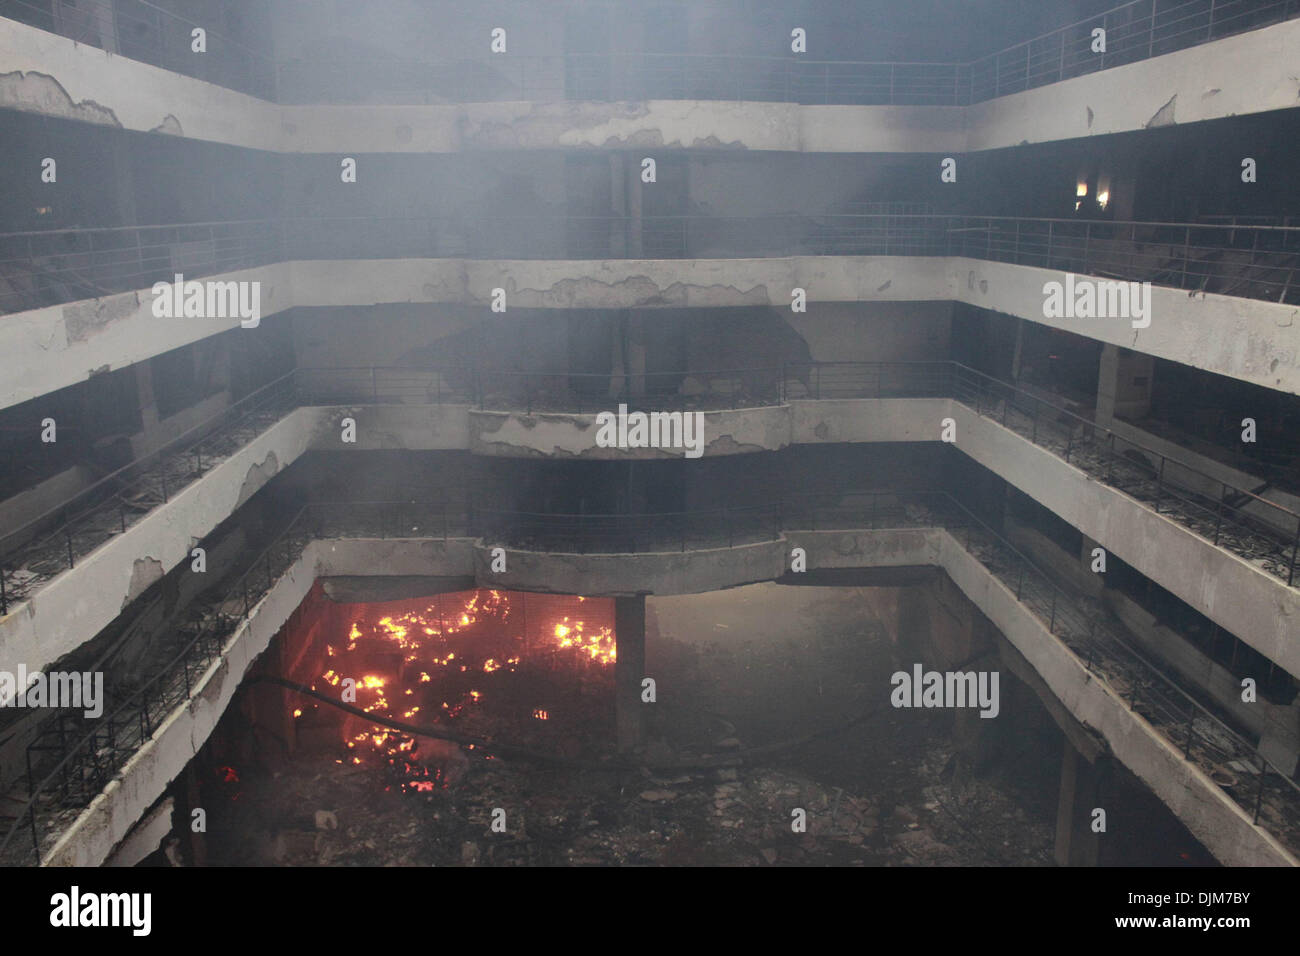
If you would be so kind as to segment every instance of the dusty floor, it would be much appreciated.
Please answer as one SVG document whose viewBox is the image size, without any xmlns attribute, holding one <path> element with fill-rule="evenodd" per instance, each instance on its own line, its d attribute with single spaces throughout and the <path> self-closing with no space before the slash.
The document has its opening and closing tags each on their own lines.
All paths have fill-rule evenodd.
<svg viewBox="0 0 1300 956">
<path fill-rule="evenodd" d="M 289 761 L 265 753 L 230 772 L 207 770 L 208 863 L 268 865 L 1051 865 L 1057 754 L 1049 737 L 1026 732 L 988 771 L 976 776 L 953 754 L 947 715 L 878 707 L 895 661 L 883 625 L 878 591 L 758 586 L 710 595 L 650 600 L 647 670 L 658 682 L 658 701 L 650 707 L 646 756 L 651 763 L 685 762 L 707 754 L 724 763 L 741 751 L 832 731 L 806 744 L 714 769 L 677 772 L 573 770 L 469 754 L 468 774 L 457 785 L 415 791 L 392 766 L 353 757 L 334 742 L 302 748 Z M 564 713 L 541 725 L 517 705 L 537 686 L 526 667 L 483 694 L 483 705 L 455 721 L 461 733 L 488 734 L 589 761 L 609 755 L 609 669 L 546 692 Z M 806 831 L 794 832 L 798 810 L 806 814 Z M 504 811 L 503 827 L 492 829 L 494 810 Z"/>
</svg>

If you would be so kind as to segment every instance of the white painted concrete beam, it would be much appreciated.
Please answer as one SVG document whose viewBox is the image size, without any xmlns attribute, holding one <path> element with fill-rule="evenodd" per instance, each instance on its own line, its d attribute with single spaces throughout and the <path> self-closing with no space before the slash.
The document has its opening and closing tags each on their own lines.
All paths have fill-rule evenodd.
<svg viewBox="0 0 1300 956">
<path fill-rule="evenodd" d="M 1292 20 L 1199 46 L 966 107 L 858 106 L 806 106 L 782 103 L 655 100 L 635 103 L 525 102 L 436 105 L 281 106 L 93 48 L 11 20 L 0 20 L 0 106 L 45 115 L 284 153 L 441 153 L 475 150 L 678 148 L 820 152 L 969 152 L 1114 133 L 1296 107 L 1298 86 L 1293 64 L 1300 59 L 1300 22 Z"/>
<path fill-rule="evenodd" d="M 1300 306 L 1220 295 L 1190 295 L 1175 289 L 1151 287 L 1151 326 L 1134 330 L 1131 320 L 1044 318 L 1044 284 L 1066 279 L 1064 272 L 957 257 L 798 256 L 754 259 L 657 260 L 490 260 L 428 259 L 293 261 L 212 277 L 216 281 L 262 281 L 262 319 L 294 307 L 368 306 L 397 303 L 489 305 L 493 288 L 504 288 L 511 307 L 553 309 L 701 308 L 759 306 L 789 309 L 792 288 L 804 288 L 809 302 L 956 301 L 1004 313 L 1272 389 L 1300 395 Z M 86 300 L 0 316 L 0 408 L 7 407 L 238 326 L 238 319 L 154 318 L 149 288 L 96 300 Z M 256 328 L 239 330 L 241 335 L 258 335 Z"/>
</svg>

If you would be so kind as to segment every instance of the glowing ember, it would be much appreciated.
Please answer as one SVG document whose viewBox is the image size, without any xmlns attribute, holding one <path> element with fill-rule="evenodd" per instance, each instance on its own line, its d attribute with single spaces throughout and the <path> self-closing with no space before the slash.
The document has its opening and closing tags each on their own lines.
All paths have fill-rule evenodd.
<svg viewBox="0 0 1300 956">
<path fill-rule="evenodd" d="M 415 724 L 445 725 L 469 719 L 466 734 L 487 735 L 480 710 L 491 699 L 522 720 L 552 721 L 546 704 L 552 679 L 546 675 L 562 668 L 584 681 L 605 671 L 616 659 L 611 600 L 478 590 L 418 601 L 388 602 L 372 616 L 364 612 L 349 623 L 346 646 L 328 642 L 310 679 L 338 689 L 346 677 L 356 681 L 356 706 L 366 713 Z M 406 791 L 427 792 L 453 785 L 466 773 L 466 749 L 449 742 L 378 727 L 354 715 L 343 720 L 342 733 L 350 764 L 383 766 L 395 775 L 395 785 Z M 312 718 L 320 720 L 325 707 L 312 707 Z"/>
</svg>

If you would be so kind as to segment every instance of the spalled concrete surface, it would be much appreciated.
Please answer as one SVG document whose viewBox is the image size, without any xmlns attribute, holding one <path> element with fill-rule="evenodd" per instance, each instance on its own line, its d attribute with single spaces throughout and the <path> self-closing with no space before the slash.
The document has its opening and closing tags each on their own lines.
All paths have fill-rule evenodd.
<svg viewBox="0 0 1300 956">
<path fill-rule="evenodd" d="M 415 405 L 359 405 L 318 407 L 317 428 L 311 446 L 318 450 L 370 450 L 399 449 L 432 451 L 443 450 L 463 450 L 470 447 L 468 407 L 464 405 L 442 404 Z M 355 422 L 354 442 L 344 442 L 343 422 L 346 418 Z"/>
<path fill-rule="evenodd" d="M 910 442 L 939 440 L 942 432 L 942 420 L 950 415 L 952 403 L 948 398 L 887 398 L 883 399 L 830 399 L 793 401 L 792 442 L 798 444 L 811 444 L 853 442 Z"/>
<path fill-rule="evenodd" d="M 1292 674 L 1300 672 L 1300 590 L 1288 587 L 1284 581 L 1258 569 L 1227 549 L 1219 548 L 1182 525 L 1097 480 L 1043 448 L 957 402 L 950 403 L 956 424 L 957 448 L 1016 487 L 1271 660 Z"/>
<path fill-rule="evenodd" d="M 1300 865 L 1300 861 L 1258 826 L 1207 776 L 1129 708 L 1105 681 L 1091 672 L 960 543 L 941 528 L 791 532 L 788 539 L 743 547 L 732 561 L 722 561 L 731 575 L 747 580 L 770 580 L 782 575 L 786 548 L 798 545 L 808 552 L 809 568 L 930 565 L 940 567 L 1021 654 L 1075 719 L 1099 733 L 1119 760 L 1144 782 L 1221 862 L 1234 866 Z M 60 838 L 45 865 L 97 865 L 105 860 L 189 762 L 212 732 L 249 667 L 306 596 L 318 575 L 371 575 L 380 567 L 402 574 L 458 575 L 472 562 L 483 587 L 513 587 L 517 583 L 486 571 L 484 545 L 457 538 L 451 541 L 347 539 L 312 541 L 229 639 L 222 655 L 197 682 L 190 705 L 177 708 Z M 627 577 L 629 562 L 647 558 L 677 594 L 719 589 L 719 559 L 727 552 L 708 550 L 671 555 L 537 555 L 523 563 L 537 590 L 574 593 L 587 589 L 573 586 L 573 573 L 598 575 L 612 583 Z M 631 579 L 630 595 L 649 589 Z"/>
<path fill-rule="evenodd" d="M 941 566 L 960 589 L 1027 660 L 1077 720 L 1103 735 L 1115 757 L 1144 782 L 1218 860 L 1228 866 L 1298 866 L 1300 860 L 1260 827 L 1198 767 L 1129 708 L 1115 690 L 1085 667 L 1016 597 L 950 534 L 938 531 L 941 541 Z"/>
<path fill-rule="evenodd" d="M 0 107 L 97 123 L 142 132 L 157 132 L 263 150 L 279 150 L 281 138 L 279 107 L 274 104 L 133 60 L 7 19 L 0 19 Z"/>
<path fill-rule="evenodd" d="M 1300 394 L 1300 306 L 1219 295 L 1193 295 L 1170 288 L 1151 287 L 1151 327 L 1135 330 L 1127 319 L 1050 319 L 1043 317 L 1044 283 L 1065 280 L 1064 272 L 965 258 L 923 257 L 797 256 L 753 259 L 641 260 L 493 260 L 431 259 L 293 261 L 208 278 L 224 281 L 262 281 L 262 318 L 293 307 L 369 306 L 387 303 L 451 303 L 489 307 L 495 288 L 506 290 L 507 308 L 596 309 L 769 306 L 789 309 L 793 288 L 803 288 L 810 302 L 961 301 L 1273 389 Z M 0 325 L 0 408 L 88 379 L 95 372 L 122 367 L 239 325 L 237 319 L 154 318 L 147 289 L 98 300 L 88 300 L 6 315 Z M 240 329 L 240 335 L 257 335 L 258 329 Z"/>
<path fill-rule="evenodd" d="M 1115 133 L 1297 107 L 1300 84 L 1294 65 L 1300 58 L 1300 22 L 1292 20 L 1207 44 L 969 106 L 966 118 L 968 151 Z"/>
<path fill-rule="evenodd" d="M 960 403 L 946 398 L 796 401 L 788 405 L 705 414 L 706 456 L 733 454 L 796 443 L 937 441 L 945 418 L 952 417 L 957 425 L 957 448 L 1027 494 L 1289 672 L 1300 673 L 1300 643 L 1294 638 L 1300 615 L 1300 591 L 1087 474 Z M 498 456 L 533 457 L 562 442 L 563 455 L 641 457 L 646 450 L 597 449 L 594 427 L 580 428 L 579 421 L 595 416 L 550 415 L 541 430 L 525 426 L 526 415 L 476 412 L 463 405 L 321 406 L 296 410 L 172 500 L 59 575 L 0 620 L 0 668 L 14 669 L 18 661 L 38 670 L 74 648 L 113 619 L 127 601 L 187 557 L 192 539 L 201 538 L 276 472 L 308 450 L 466 450 Z M 342 442 L 343 418 L 356 420 L 356 443 Z"/>
<path fill-rule="evenodd" d="M 966 107 L 824 106 L 755 102 L 653 100 L 640 102 L 513 102 L 442 105 L 280 106 L 118 56 L 9 20 L 0 21 L 0 61 L 11 71 L 0 75 L 0 107 L 280 152 L 446 152 L 472 150 L 663 148 L 821 152 L 967 152 L 1119 132 L 1296 107 L 1298 82 L 1293 65 L 1300 57 L 1300 24 L 1293 20 L 1207 44 Z"/>
<path fill-rule="evenodd" d="M 254 660 L 267 648 L 271 639 L 305 599 L 315 580 L 315 552 L 310 545 L 297 562 L 287 571 L 230 636 L 221 655 L 195 682 L 189 704 L 173 711 L 59 839 L 44 861 L 45 866 L 99 866 L 198 752 L 217 725 Z"/>
<path fill-rule="evenodd" d="M 469 538 L 429 539 L 403 538 L 384 539 L 366 538 L 337 538 L 317 541 L 310 546 L 317 575 L 321 577 L 472 577 L 475 569 L 475 541 Z"/>
<path fill-rule="evenodd" d="M 1094 479 L 1041 447 L 950 399 L 799 400 L 788 405 L 705 414 L 706 455 L 737 454 L 764 447 L 835 442 L 939 441 L 943 418 L 952 417 L 958 426 L 956 448 L 1020 489 L 1289 672 L 1300 673 L 1300 643 L 1294 638 L 1300 615 L 1300 592 L 1139 502 Z M 550 415 L 540 431 L 524 426 L 525 415 L 476 412 L 463 405 L 319 406 L 296 410 L 172 500 L 59 575 L 0 620 L 0 669 L 25 662 L 30 671 L 46 666 L 107 624 L 148 583 L 186 559 L 191 539 L 201 538 L 276 472 L 307 450 L 467 450 L 499 456 L 532 457 L 561 441 L 564 455 L 642 457 L 643 450 L 596 449 L 594 427 L 583 429 L 577 422 L 594 416 Z M 356 443 L 342 442 L 344 417 L 356 420 Z"/>
<path fill-rule="evenodd" d="M 686 447 L 639 448 L 599 447 L 596 414 L 525 413 L 470 410 L 469 448 L 474 454 L 511 457 L 561 457 L 615 459 L 681 458 L 687 455 Z M 787 405 L 774 406 L 702 412 L 699 432 L 692 425 L 692 439 L 697 442 L 700 455 L 724 455 L 780 450 L 791 442 L 791 408 Z M 684 419 L 673 427 L 676 435 L 683 434 Z M 608 410 L 617 415 L 618 401 L 610 401 Z M 696 414 L 687 410 L 682 416 Z"/>
<path fill-rule="evenodd" d="M 784 539 L 705 550 L 647 552 L 617 555 L 614 561 L 608 554 L 547 553 L 505 548 L 506 571 L 492 572 L 494 543 L 487 539 L 475 545 L 475 575 L 479 586 L 592 596 L 633 596 L 644 593 L 665 594 L 699 593 L 777 578 L 783 572 L 786 550 Z"/>
<path fill-rule="evenodd" d="M 955 298 L 968 304 L 1009 314 L 1076 334 L 1273 389 L 1300 395 L 1300 306 L 1215 294 L 1194 293 L 1152 285 L 1149 306 L 1150 325 L 1146 328 L 1132 328 L 1132 320 L 1120 318 L 1092 319 L 1044 318 L 1045 283 L 1065 281 L 1065 272 L 975 259 L 955 258 L 946 261 Z"/>
<path fill-rule="evenodd" d="M 154 317 L 152 288 L 3 315 L 0 328 L 0 407 L 7 407 L 89 379 L 93 375 L 126 366 L 240 326 L 240 318 L 160 318 Z M 279 263 L 208 277 L 219 280 L 259 282 L 262 317 L 293 307 L 289 264 Z M 258 329 L 241 329 L 241 334 L 256 335 Z"/>
<path fill-rule="evenodd" d="M 257 488 L 274 472 L 294 461 L 310 446 L 321 411 L 314 409 L 299 409 L 275 424 L 181 492 L 78 561 L 75 567 L 56 576 L 26 601 L 12 606 L 0 622 L 0 669 L 15 673 L 20 662 L 30 671 L 42 670 L 115 620 L 122 607 L 154 581 L 189 558 L 192 545 L 235 511 L 252 482 Z"/>
</svg>

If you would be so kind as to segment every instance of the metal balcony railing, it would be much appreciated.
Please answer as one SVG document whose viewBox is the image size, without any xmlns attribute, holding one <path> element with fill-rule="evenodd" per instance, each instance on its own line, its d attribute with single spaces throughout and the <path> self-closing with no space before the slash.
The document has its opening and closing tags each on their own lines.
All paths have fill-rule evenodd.
<svg viewBox="0 0 1300 956">
<path fill-rule="evenodd" d="M 943 527 L 1092 672 L 1144 720 L 1212 778 L 1258 824 L 1294 850 L 1300 849 L 1300 785 L 1274 766 L 1211 705 L 1207 705 L 1134 647 L 1120 623 L 1101 603 L 1069 593 L 956 499 L 943 493 L 845 489 L 832 492 L 787 495 L 730 508 L 648 515 L 562 514 L 484 509 L 471 503 L 463 518 L 443 502 L 314 503 L 301 509 L 268 547 L 229 572 L 230 580 L 214 598 L 196 603 L 178 637 L 179 650 L 140 686 L 115 688 L 104 715 L 92 721 L 73 711 L 57 713 L 28 751 L 27 800 L 0 842 L 0 862 L 41 862 L 58 836 L 177 708 L 187 706 L 197 680 L 220 657 L 222 648 L 311 540 L 341 536 L 444 537 L 457 534 L 556 552 L 621 553 L 628 544 L 655 551 L 675 542 L 675 550 L 738 546 L 779 536 L 781 532 Z M 16 837 L 25 831 L 31 838 L 26 851 Z"/>
<path fill-rule="evenodd" d="M 290 219 L 95 229 L 71 229 L 0 234 L 0 311 L 13 312 L 172 283 L 177 273 L 190 280 L 281 261 L 436 258 L 567 260 L 755 258 L 798 256 L 962 256 L 1207 293 L 1300 304 L 1300 227 L 972 216 L 968 215 L 827 214 L 750 217 L 686 216 L 546 216 L 479 217 Z"/>
<path fill-rule="evenodd" d="M 276 67 L 270 56 L 225 32 L 220 20 L 193 21 L 145 0 L 78 0 L 74 3 L 57 0 L 0 0 L 0 16 L 66 37 L 74 41 L 210 83 L 269 100 L 275 100 Z M 199 26 L 205 31 L 205 52 L 194 52 L 192 31 Z"/>
<path fill-rule="evenodd" d="M 280 228 L 274 219 L 83 229 L 79 228 L 0 233 L 0 311 L 11 312 L 151 287 L 158 282 L 172 283 L 177 273 L 192 279 L 235 271 L 282 260 Z"/>
<path fill-rule="evenodd" d="M 1044 398 L 952 361 L 924 362 L 808 362 L 750 369 L 692 370 L 641 375 L 524 371 L 452 365 L 424 368 L 302 368 L 289 373 L 186 432 L 165 447 L 114 472 L 0 539 L 0 615 L 168 500 L 299 406 L 341 404 L 463 404 L 494 411 L 587 413 L 615 410 L 621 402 L 634 411 L 717 410 L 767 406 L 798 400 L 952 397 L 1041 447 L 1292 586 L 1300 586 L 1300 516 L 1284 506 L 1117 433 Z"/>
<path fill-rule="evenodd" d="M 68 499 L 0 537 L 0 615 L 8 612 L 10 605 L 27 599 L 42 585 L 142 519 L 246 445 L 298 405 L 292 372 L 244 397 L 155 451 L 110 473 Z"/>
<path fill-rule="evenodd" d="M 88 0 L 51 7 L 33 0 L 0 0 L 0 15 L 140 61 L 280 103 L 443 103 L 501 101 L 699 99 L 838 105 L 963 106 L 1147 59 L 1285 21 L 1300 14 L 1299 0 L 1136 0 L 968 63 L 817 60 L 793 53 L 784 57 L 720 54 L 650 54 L 637 51 L 541 56 L 500 55 L 427 61 L 414 58 L 299 60 L 275 64 L 267 54 L 213 30 L 213 24 L 187 19 L 142 0 Z M 197 26 L 208 31 L 208 53 L 198 55 L 191 50 L 191 30 Z M 1093 29 L 1106 30 L 1106 51 L 1094 52 Z"/>
</svg>

